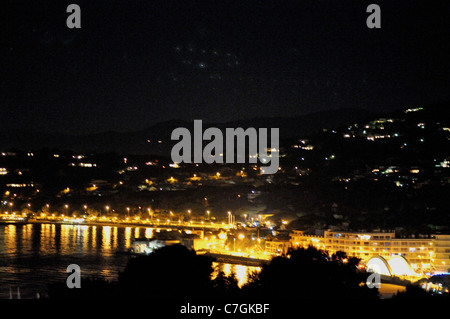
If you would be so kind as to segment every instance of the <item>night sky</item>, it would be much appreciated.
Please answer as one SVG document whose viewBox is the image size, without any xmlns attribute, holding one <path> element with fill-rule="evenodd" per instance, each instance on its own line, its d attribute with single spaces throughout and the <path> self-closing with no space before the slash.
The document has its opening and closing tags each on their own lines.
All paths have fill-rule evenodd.
<svg viewBox="0 0 450 319">
<path fill-rule="evenodd" d="M 25 128 L 40 131 L 58 131 L 78 134 L 111 130 L 126 131 L 142 129 L 154 123 L 175 118 L 187 120 L 200 119 L 210 122 L 218 122 L 255 117 L 300 115 L 318 111 L 348 107 L 384 111 L 450 100 L 450 1 L 304 1 L 228 1 L 110 0 L 80 1 L 76 0 L 32 1 L 2 1 L 0 75 L 0 130 Z M 81 29 L 68 29 L 66 25 L 66 8 L 71 2 L 81 6 Z M 381 29 L 368 29 L 366 8 L 372 2 L 381 6 Z"/>
</svg>

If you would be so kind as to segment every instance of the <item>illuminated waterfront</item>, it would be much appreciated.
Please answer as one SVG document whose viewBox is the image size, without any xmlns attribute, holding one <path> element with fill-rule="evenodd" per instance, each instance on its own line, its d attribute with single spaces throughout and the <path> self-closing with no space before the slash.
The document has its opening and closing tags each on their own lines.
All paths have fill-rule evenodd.
<svg viewBox="0 0 450 319">
<path fill-rule="evenodd" d="M 67 277 L 66 269 L 69 264 L 78 264 L 81 268 L 82 278 L 97 277 L 109 280 L 117 280 L 118 272 L 124 269 L 130 256 L 126 254 L 133 238 L 142 237 L 151 238 L 155 229 L 146 227 L 104 226 L 49 224 L 10 224 L 8 225 L 0 225 L 0 298 L 9 298 L 10 286 L 15 290 L 18 285 L 21 290 L 22 297 L 34 297 L 36 292 L 45 290 L 48 283 L 55 281 L 65 281 Z M 214 263 L 221 268 L 227 274 L 234 271 L 240 284 L 244 284 L 249 272 L 258 268 L 235 265 Z"/>
</svg>

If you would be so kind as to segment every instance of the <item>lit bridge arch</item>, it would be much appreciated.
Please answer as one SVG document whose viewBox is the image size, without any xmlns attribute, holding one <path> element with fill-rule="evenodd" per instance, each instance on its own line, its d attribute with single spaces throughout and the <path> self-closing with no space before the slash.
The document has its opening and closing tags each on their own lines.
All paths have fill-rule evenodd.
<svg viewBox="0 0 450 319">
<path fill-rule="evenodd" d="M 373 257 L 367 262 L 366 267 L 367 271 L 379 273 L 380 275 L 393 276 L 415 276 L 417 275 L 414 271 L 409 263 L 404 257 L 399 255 L 396 255 L 387 260 L 381 256 L 377 256 Z"/>
</svg>

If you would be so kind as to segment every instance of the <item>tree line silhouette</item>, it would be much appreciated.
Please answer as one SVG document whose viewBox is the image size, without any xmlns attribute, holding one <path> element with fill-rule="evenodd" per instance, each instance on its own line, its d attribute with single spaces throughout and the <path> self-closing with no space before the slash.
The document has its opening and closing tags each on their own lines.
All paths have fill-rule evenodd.
<svg viewBox="0 0 450 319">
<path fill-rule="evenodd" d="M 94 278 L 82 279 L 81 289 L 68 289 L 65 282 L 52 283 L 48 287 L 48 297 L 52 299 L 81 299 L 142 298 L 171 299 L 204 298 L 212 299 L 217 298 L 303 298 L 316 299 L 331 298 L 335 299 L 372 298 L 378 298 L 378 289 L 369 289 L 365 283 L 367 274 L 357 268 L 359 258 L 348 257 L 342 251 L 330 256 L 325 252 L 312 247 L 295 249 L 291 249 L 286 255 L 273 258 L 270 263 L 263 265 L 260 272 L 250 274 L 247 283 L 240 287 L 234 273 L 227 275 L 221 271 L 213 278 L 214 269 L 211 264 L 215 261 L 210 257 L 196 254 L 196 252 L 181 245 L 173 245 L 158 249 L 153 254 L 138 256 L 130 259 L 123 272 L 119 272 L 118 281 L 109 281 Z"/>
</svg>

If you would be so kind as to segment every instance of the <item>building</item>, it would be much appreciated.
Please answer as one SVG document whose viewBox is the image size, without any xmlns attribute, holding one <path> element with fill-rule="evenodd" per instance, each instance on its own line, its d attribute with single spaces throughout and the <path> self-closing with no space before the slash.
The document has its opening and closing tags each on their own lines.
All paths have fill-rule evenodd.
<svg viewBox="0 0 450 319">
<path fill-rule="evenodd" d="M 176 244 L 180 244 L 182 243 L 178 240 L 165 240 L 153 239 L 143 238 L 139 238 L 134 240 L 133 241 L 130 248 L 130 252 L 132 253 L 141 254 L 145 254 L 147 255 L 153 252 L 157 249 L 167 246 L 173 245 Z"/>
<path fill-rule="evenodd" d="M 450 235 L 436 235 L 433 242 L 434 254 L 434 262 L 435 268 L 437 273 L 446 273 L 450 272 Z"/>
<path fill-rule="evenodd" d="M 421 274 L 430 273 L 435 274 L 442 273 L 446 273 L 450 271 L 450 235 L 436 235 L 402 238 L 396 237 L 395 232 L 390 231 L 382 232 L 358 232 L 324 231 L 323 235 L 309 235 L 300 230 L 296 230 L 291 233 L 290 241 L 293 248 L 313 246 L 319 249 L 327 250 L 331 254 L 340 251 L 346 252 L 349 257 L 356 257 L 361 259 L 363 263 L 367 263 L 371 258 L 378 257 L 382 257 L 387 260 L 395 256 L 402 256 L 408 261 L 414 271 Z"/>
<path fill-rule="evenodd" d="M 273 256 L 279 256 L 287 253 L 292 244 L 292 242 L 288 239 L 283 239 L 274 238 L 274 239 L 265 241 L 265 252 Z"/>
</svg>

